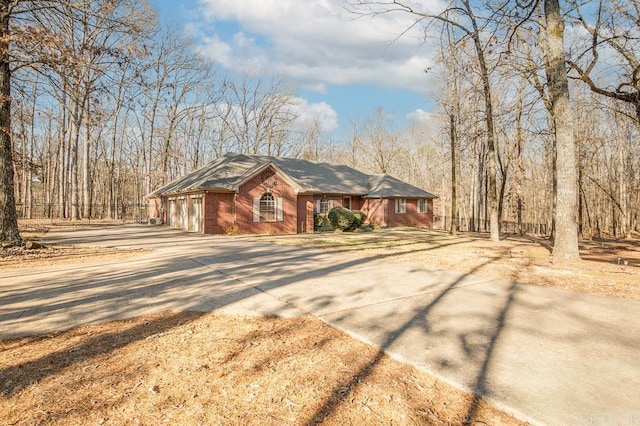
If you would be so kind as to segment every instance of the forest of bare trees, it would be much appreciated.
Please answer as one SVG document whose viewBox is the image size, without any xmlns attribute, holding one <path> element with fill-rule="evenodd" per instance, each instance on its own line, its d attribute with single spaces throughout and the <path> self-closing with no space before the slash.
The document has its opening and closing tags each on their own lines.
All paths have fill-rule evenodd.
<svg viewBox="0 0 640 426">
<path fill-rule="evenodd" d="M 639 0 L 619 0 L 558 3 L 558 24 L 564 24 L 567 50 L 561 53 L 551 37 L 553 1 L 508 2 L 453 0 L 447 10 L 435 12 L 416 10 L 397 1 L 351 1 L 351 7 L 356 14 L 401 13 L 415 15 L 415 25 L 439 29 L 437 65 L 426 77 L 439 83 L 438 89 L 423 90 L 438 104 L 430 119 L 399 127 L 388 112 L 372 105 L 364 119 L 353 119 L 339 139 L 323 133 L 318 122 L 300 122 L 295 89 L 283 78 L 251 75 L 221 76 L 214 63 L 202 59 L 180 29 L 160 25 L 148 3 L 139 0 L 1 1 L 2 13 L 8 24 L 0 48 L 11 79 L 10 126 L 3 134 L 10 136 L 15 208 L 19 218 L 145 218 L 145 193 L 230 151 L 294 157 L 347 164 L 369 173 L 389 173 L 438 195 L 436 225 L 450 229 L 491 231 L 496 240 L 503 232 L 549 234 L 572 223 L 581 237 L 627 237 L 640 230 L 640 38 Z M 569 91 L 563 108 L 561 86 L 554 85 L 556 73 L 565 72 Z M 567 202 L 576 206 L 564 219 L 555 213 Z M 7 179 L 3 180 L 2 208 L 9 203 Z M 11 237 L 2 211 L 2 240 Z M 5 162 L 0 175 L 8 174 Z"/>
</svg>

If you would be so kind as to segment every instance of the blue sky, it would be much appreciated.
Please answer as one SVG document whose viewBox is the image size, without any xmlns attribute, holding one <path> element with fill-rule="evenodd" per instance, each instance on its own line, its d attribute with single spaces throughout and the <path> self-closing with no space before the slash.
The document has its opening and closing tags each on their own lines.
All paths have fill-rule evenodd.
<svg viewBox="0 0 640 426">
<path fill-rule="evenodd" d="M 201 54 L 205 57 L 211 59 L 229 75 L 240 75 L 248 70 L 266 76 L 270 74 L 284 78 L 294 86 L 296 94 L 310 114 L 315 114 L 328 132 L 342 133 L 352 119 L 361 120 L 372 115 L 376 108 L 381 108 L 395 120 L 396 124 L 402 125 L 417 117 L 428 119 L 433 102 L 428 93 L 434 84 L 422 70 L 432 66 L 433 49 L 421 43 L 422 32 L 412 31 L 398 38 L 399 34 L 410 26 L 410 17 L 406 15 L 387 15 L 374 18 L 357 18 L 348 14 L 342 5 L 344 0 L 149 0 L 158 9 L 161 21 L 171 21 L 192 36 Z M 429 2 L 421 1 L 421 7 L 429 7 Z M 433 0 L 433 8 L 438 6 L 437 0 Z"/>
</svg>

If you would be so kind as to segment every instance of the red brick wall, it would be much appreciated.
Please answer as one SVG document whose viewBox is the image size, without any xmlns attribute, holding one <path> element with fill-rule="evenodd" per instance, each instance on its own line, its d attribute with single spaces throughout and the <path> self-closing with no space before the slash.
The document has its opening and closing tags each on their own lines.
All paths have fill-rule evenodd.
<svg viewBox="0 0 640 426">
<path fill-rule="evenodd" d="M 297 233 L 314 233 L 314 218 L 315 208 L 314 199 L 312 195 L 298 195 L 297 200 L 297 227 L 298 225 Z"/>
<path fill-rule="evenodd" d="M 296 233 L 298 228 L 298 210 L 297 195 L 295 191 L 281 175 L 277 174 L 265 178 L 264 172 L 261 172 L 242 185 L 239 189 L 236 200 L 236 223 L 238 226 L 238 232 L 244 234 L 257 234 L 272 233 L 276 234 L 289 233 Z M 266 192 L 270 192 L 277 198 L 283 198 L 283 221 L 265 222 L 253 222 L 253 199 L 261 197 Z"/>
<path fill-rule="evenodd" d="M 149 219 L 152 219 L 161 218 L 161 199 L 159 198 L 150 198 L 148 201 L 148 213 Z"/>
<path fill-rule="evenodd" d="M 416 226 L 432 228 L 433 224 L 433 199 L 426 199 L 426 213 L 419 213 L 417 209 L 417 199 L 406 199 L 406 213 L 395 213 L 395 199 L 364 199 L 361 210 L 366 213 L 370 223 L 382 226 Z"/>
<path fill-rule="evenodd" d="M 395 200 L 390 198 L 387 202 L 387 226 L 411 226 L 432 227 L 432 219 L 433 215 L 432 210 L 432 200 L 427 200 L 426 203 L 427 213 L 419 213 L 417 210 L 417 199 L 406 199 L 406 213 L 395 213 Z"/>
<path fill-rule="evenodd" d="M 233 201 L 235 194 L 229 193 L 205 193 L 203 203 L 204 204 L 203 215 L 204 224 L 203 225 L 203 232 L 209 234 L 217 234 L 226 233 L 225 229 L 234 224 L 233 215 Z"/>
<path fill-rule="evenodd" d="M 426 222 L 425 226 L 431 229 L 433 229 L 433 205 L 434 199 L 427 199 L 426 202 L 427 213 L 425 214 L 427 215 Z"/>
<path fill-rule="evenodd" d="M 372 224 L 382 226 L 387 226 L 386 219 L 386 200 L 382 199 L 363 199 L 362 205 L 360 209 L 367 215 L 367 221 Z"/>
</svg>

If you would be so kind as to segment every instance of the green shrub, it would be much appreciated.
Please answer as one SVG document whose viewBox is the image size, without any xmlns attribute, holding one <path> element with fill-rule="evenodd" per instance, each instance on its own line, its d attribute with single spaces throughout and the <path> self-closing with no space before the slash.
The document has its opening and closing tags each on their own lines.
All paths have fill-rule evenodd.
<svg viewBox="0 0 640 426">
<path fill-rule="evenodd" d="M 327 216 L 327 213 L 315 213 L 314 216 L 314 231 L 318 231 L 325 230 L 328 228 L 331 228 L 331 224 Z"/>
<path fill-rule="evenodd" d="M 336 230 L 344 231 L 353 230 L 355 227 L 356 220 L 355 216 L 352 211 L 342 206 L 332 208 L 327 215 L 332 227 Z"/>
<path fill-rule="evenodd" d="M 354 228 L 358 228 L 361 227 L 366 219 L 366 215 L 364 212 L 357 210 L 353 210 L 352 213 L 353 213 L 356 220 L 355 225 L 354 223 Z"/>
<path fill-rule="evenodd" d="M 233 236 L 233 235 L 237 235 L 239 231 L 239 228 L 237 224 L 233 224 L 229 226 L 224 228 L 224 232 L 228 235 Z"/>
<path fill-rule="evenodd" d="M 363 225 L 359 228 L 358 229 L 359 232 L 371 232 L 375 230 L 375 228 L 373 224 L 369 223 L 370 224 Z"/>
</svg>

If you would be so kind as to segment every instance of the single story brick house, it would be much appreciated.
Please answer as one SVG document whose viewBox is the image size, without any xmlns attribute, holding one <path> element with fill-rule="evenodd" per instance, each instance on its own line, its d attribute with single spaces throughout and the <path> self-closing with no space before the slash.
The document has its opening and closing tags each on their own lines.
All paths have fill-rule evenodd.
<svg viewBox="0 0 640 426">
<path fill-rule="evenodd" d="M 368 175 L 347 166 L 322 163 L 299 159 L 229 153 L 202 167 L 154 191 L 147 196 L 150 204 L 150 221 L 195 232 L 210 234 L 226 233 L 231 231 L 243 234 L 258 233 L 310 233 L 314 231 L 314 214 L 325 212 L 336 206 L 363 211 L 367 216 L 367 222 L 383 226 L 411 226 L 432 227 L 434 195 L 387 175 Z"/>
</svg>

